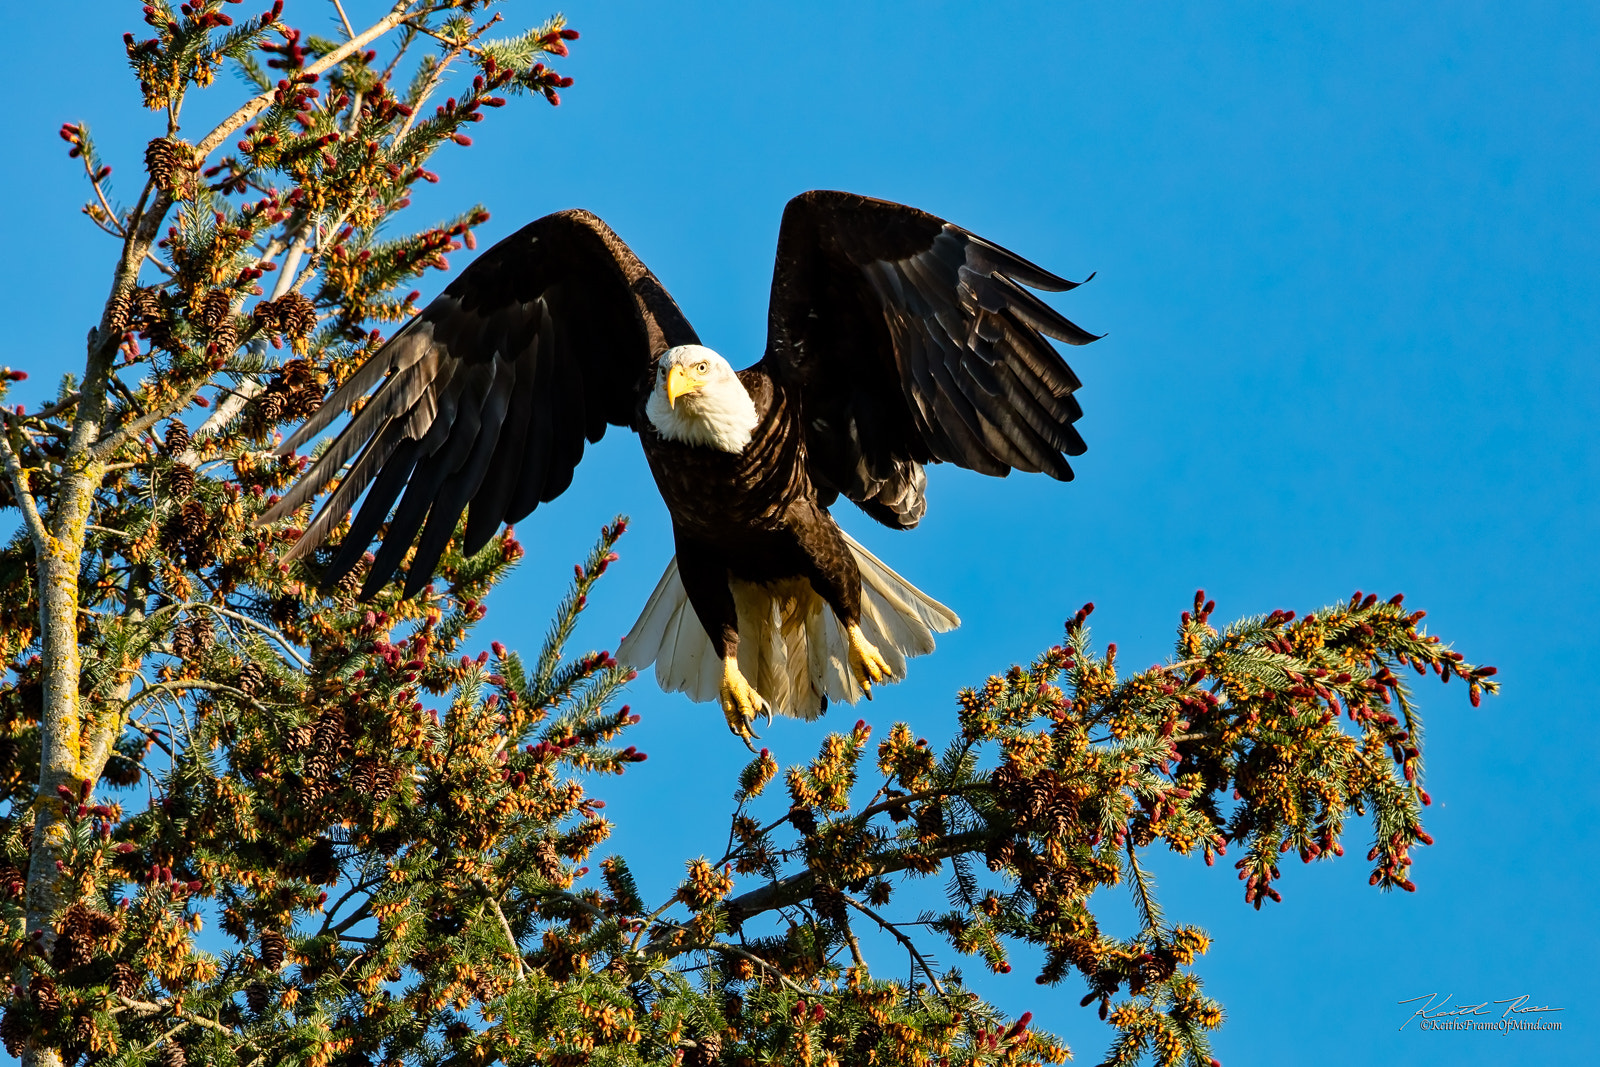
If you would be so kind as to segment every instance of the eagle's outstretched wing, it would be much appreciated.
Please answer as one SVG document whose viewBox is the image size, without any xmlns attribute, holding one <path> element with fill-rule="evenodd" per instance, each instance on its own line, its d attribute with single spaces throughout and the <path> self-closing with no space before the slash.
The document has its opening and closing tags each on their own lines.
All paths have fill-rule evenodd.
<svg viewBox="0 0 1600 1067">
<path fill-rule="evenodd" d="M 404 591 L 409 597 L 428 581 L 464 509 L 469 509 L 464 548 L 469 554 L 483 547 L 503 522 L 515 522 L 568 488 L 586 440 L 596 443 L 609 425 L 633 426 L 657 356 L 671 346 L 698 342 L 695 332 L 658 280 L 602 221 L 586 211 L 570 210 L 542 217 L 487 250 L 338 389 L 279 450 L 291 452 L 372 393 L 311 469 L 260 521 L 273 522 L 309 501 L 351 464 L 294 549 L 295 556 L 318 546 L 364 491 L 367 496 L 322 581 L 331 584 L 352 568 L 400 499 L 361 595 L 370 595 L 387 582 L 420 530 L 421 536 Z"/>
<path fill-rule="evenodd" d="M 1096 340 L 1022 287 L 1061 292 L 1077 285 L 937 217 L 906 206 L 841 192 L 810 191 L 789 201 L 781 226 L 769 313 L 768 348 L 762 364 L 771 376 L 800 391 L 811 477 L 824 490 L 843 494 L 887 526 L 914 527 L 925 511 L 923 463 L 941 460 L 1000 477 L 1014 468 L 1067 480 L 1074 475 L 1065 457 L 1082 454 L 1086 446 L 1072 425 L 1082 412 L 1072 393 L 1081 383 L 1045 337 L 1080 345 Z"/>
</svg>

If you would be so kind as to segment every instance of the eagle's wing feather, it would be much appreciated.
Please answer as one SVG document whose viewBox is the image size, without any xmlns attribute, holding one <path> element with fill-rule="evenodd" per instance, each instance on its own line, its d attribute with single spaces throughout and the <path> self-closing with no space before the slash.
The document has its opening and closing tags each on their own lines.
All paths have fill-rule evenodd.
<svg viewBox="0 0 1600 1067">
<path fill-rule="evenodd" d="M 349 532 L 322 579 L 332 584 L 355 566 L 385 520 L 390 524 L 362 591 L 367 596 L 388 581 L 415 539 L 418 543 L 404 590 L 408 597 L 428 581 L 464 510 L 468 513 L 463 549 L 471 554 L 484 546 L 503 522 L 514 522 L 568 488 L 586 443 L 598 441 L 609 425 L 634 426 L 655 358 L 674 345 L 699 343 L 694 331 L 657 279 L 604 223 L 586 211 L 566 211 L 543 217 L 490 248 L 333 393 L 279 451 L 292 452 L 349 410 L 358 409 L 314 465 L 260 521 L 273 522 L 310 502 L 335 478 L 342 479 L 291 552 L 291 558 L 317 548 L 364 492 Z"/>
<path fill-rule="evenodd" d="M 1046 337 L 1079 346 L 1095 339 L 1028 290 L 1065 291 L 1079 284 L 1061 278 L 974 234 L 910 207 L 841 192 L 811 191 L 791 200 L 782 219 L 770 307 L 768 346 L 763 365 L 774 378 L 800 394 L 811 475 L 826 494 L 842 493 L 888 526 L 914 526 L 925 511 L 923 464 L 945 461 L 999 477 L 1016 468 L 1065 480 L 1074 476 L 1066 457 L 1080 455 L 1086 447 L 1073 425 L 1082 412 L 1072 394 L 1081 384 Z"/>
</svg>

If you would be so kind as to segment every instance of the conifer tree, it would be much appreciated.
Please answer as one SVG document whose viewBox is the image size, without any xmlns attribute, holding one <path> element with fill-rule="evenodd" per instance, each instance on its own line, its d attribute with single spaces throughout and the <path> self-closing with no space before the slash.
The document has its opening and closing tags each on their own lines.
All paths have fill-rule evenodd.
<svg viewBox="0 0 1600 1067">
<path fill-rule="evenodd" d="M 111 281 L 79 373 L 42 410 L 3 409 L 1 505 L 22 527 L 0 553 L 0 801 L 0 956 L 13 980 L 0 1022 L 5 1049 L 32 1064 L 757 1064 L 1060 1064 L 1068 1051 L 1027 1013 L 1011 1019 L 931 960 L 936 941 L 1001 974 L 1018 945 L 1043 949 L 1039 983 L 1077 982 L 1113 1032 L 1108 1061 L 1206 1064 L 1222 1013 L 1193 968 L 1209 941 L 1199 926 L 1166 920 L 1145 869 L 1149 848 L 1234 861 L 1249 905 L 1279 901 L 1285 855 L 1308 862 L 1341 856 L 1349 816 L 1371 825 L 1370 883 L 1412 891 L 1411 850 L 1423 844 L 1420 722 L 1403 668 L 1461 680 L 1475 704 L 1493 677 L 1418 628 L 1423 614 L 1367 594 L 1302 617 L 1281 610 L 1218 629 L 1203 593 L 1181 617 L 1172 661 L 1123 676 L 1112 644 L 1097 651 L 1080 610 L 1059 645 L 959 696 L 951 742 L 939 751 L 903 724 L 826 734 L 813 761 L 785 769 L 765 751 L 732 784 L 734 811 L 666 900 L 645 900 L 624 858 L 599 851 L 611 830 L 592 791 L 646 756 L 621 741 L 636 717 L 618 699 L 632 676 L 605 652 L 567 653 L 575 625 L 627 525 L 606 523 L 536 653 L 461 654 L 480 634 L 487 594 L 523 554 L 509 529 L 475 557 L 448 551 L 420 597 L 356 600 L 365 565 L 327 594 L 317 590 L 318 557 L 280 565 L 300 529 L 254 523 L 303 465 L 272 454 L 276 433 L 301 419 L 417 308 L 418 292 L 488 217 L 482 207 L 403 234 L 410 194 L 435 151 L 471 145 L 470 127 L 518 95 L 555 103 L 570 81 L 551 67 L 578 36 L 559 16 L 518 32 L 485 0 L 399 0 L 363 29 L 334 1 L 344 32 L 325 40 L 290 26 L 281 0 L 257 15 L 230 14 L 237 0 L 152 1 L 126 52 L 155 129 L 132 206 L 117 203 L 87 126 L 60 130 L 90 192 L 84 213 L 113 240 Z M 227 119 L 191 140 L 180 119 L 186 99 L 230 68 L 252 89 Z M 1122 939 L 1103 932 L 1091 905 L 1113 886 L 1134 894 L 1142 929 Z M 949 910 L 907 917 L 902 881 L 936 875 L 948 881 Z M 880 930 L 903 957 L 869 962 L 859 932 Z"/>
</svg>

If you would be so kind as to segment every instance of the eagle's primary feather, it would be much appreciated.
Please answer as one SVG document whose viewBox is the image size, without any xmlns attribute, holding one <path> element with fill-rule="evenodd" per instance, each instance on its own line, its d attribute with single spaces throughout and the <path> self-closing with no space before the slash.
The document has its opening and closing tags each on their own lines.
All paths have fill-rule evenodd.
<svg viewBox="0 0 1600 1067">
<path fill-rule="evenodd" d="M 585 447 L 614 425 L 636 430 L 673 520 L 677 556 L 622 650 L 641 667 L 660 657 L 661 682 L 704 700 L 715 687 L 734 730 L 749 739 L 748 720 L 758 708 L 812 717 L 831 699 L 852 699 L 904 674 L 904 656 L 923 653 L 957 619 L 844 535 L 826 509 L 842 495 L 891 528 L 913 528 L 926 511 L 924 465 L 944 461 L 1000 477 L 1014 469 L 1071 479 L 1068 457 L 1080 455 L 1078 379 L 1046 338 L 1079 345 L 1095 339 L 1028 291 L 1065 291 L 1076 286 L 992 243 L 915 208 L 840 192 L 810 191 L 791 200 L 782 218 L 771 294 L 766 355 L 737 374 L 706 348 L 660 282 L 601 220 L 575 209 L 542 217 L 488 250 L 354 374 L 281 447 L 289 453 L 359 407 L 310 470 L 261 520 L 274 521 L 308 504 L 336 477 L 341 479 L 292 552 L 315 549 L 359 500 L 351 528 L 321 580 L 332 584 L 356 566 L 381 525 L 389 524 L 362 591 L 369 596 L 390 579 L 414 542 L 404 595 L 425 586 L 465 511 L 467 553 L 567 488 Z"/>
</svg>

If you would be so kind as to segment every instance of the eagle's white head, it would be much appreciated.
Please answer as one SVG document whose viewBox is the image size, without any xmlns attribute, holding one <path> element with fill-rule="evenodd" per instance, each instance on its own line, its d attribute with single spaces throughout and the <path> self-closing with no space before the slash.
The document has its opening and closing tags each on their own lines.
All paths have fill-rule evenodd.
<svg viewBox="0 0 1600 1067">
<path fill-rule="evenodd" d="M 753 400 L 728 362 L 713 350 L 699 345 L 674 346 L 661 355 L 653 388 L 646 404 L 646 416 L 662 436 L 679 442 L 716 448 L 734 454 L 748 446 L 759 419 Z"/>
</svg>

